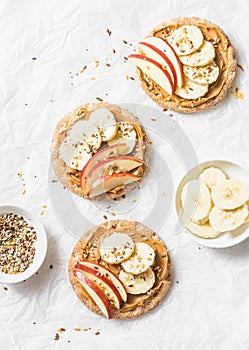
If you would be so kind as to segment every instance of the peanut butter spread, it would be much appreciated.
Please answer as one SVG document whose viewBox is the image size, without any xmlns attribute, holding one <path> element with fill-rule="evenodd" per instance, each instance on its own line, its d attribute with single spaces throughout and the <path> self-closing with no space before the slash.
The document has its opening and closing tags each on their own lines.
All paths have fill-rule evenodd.
<svg viewBox="0 0 249 350">
<path fill-rule="evenodd" d="M 101 264 L 108 268 L 118 276 L 121 266 L 120 264 L 116 265 L 110 265 L 101 259 L 99 248 L 102 241 L 113 233 L 116 232 L 124 233 L 130 236 L 134 242 L 145 242 L 153 248 L 156 254 L 156 256 L 153 267 L 152 267 L 155 273 L 155 282 L 152 288 L 147 293 L 136 295 L 128 294 L 127 302 L 122 305 L 121 309 L 117 310 L 114 310 L 114 313 L 128 313 L 138 307 L 143 307 L 149 299 L 153 298 L 163 285 L 169 283 L 171 277 L 170 262 L 167 249 L 162 241 L 157 234 L 143 225 L 136 222 L 122 221 L 116 220 L 118 221 L 112 221 L 101 225 L 89 231 L 85 237 L 78 242 L 72 254 L 69 264 L 69 274 L 72 285 L 75 279 L 72 273 L 72 271 L 76 263 L 81 260 L 87 260 Z M 91 299 L 90 303 L 94 303 Z"/>
<path fill-rule="evenodd" d="M 208 108 L 210 100 L 215 100 L 215 104 L 224 96 L 228 87 L 230 86 L 235 76 L 235 71 L 237 64 L 235 57 L 234 50 L 229 40 L 222 30 L 217 26 L 205 20 L 194 18 L 187 18 L 183 17 L 171 20 L 166 23 L 161 25 L 153 30 L 149 35 L 153 35 L 165 39 L 176 29 L 186 24 L 197 26 L 202 32 L 204 39 L 212 43 L 215 49 L 215 56 L 214 60 L 219 68 L 219 77 L 214 83 L 210 84 L 208 91 L 204 96 L 194 100 L 188 100 L 174 94 L 171 96 L 166 93 L 163 89 L 147 76 L 144 75 L 141 70 L 138 69 L 139 78 L 141 79 L 143 87 L 150 96 L 162 106 L 167 107 L 167 103 L 170 108 L 188 113 L 188 108 L 192 109 L 199 106 L 205 104 Z M 223 95 L 219 99 L 218 98 L 219 95 Z M 225 88 L 226 83 L 229 86 Z"/>
</svg>

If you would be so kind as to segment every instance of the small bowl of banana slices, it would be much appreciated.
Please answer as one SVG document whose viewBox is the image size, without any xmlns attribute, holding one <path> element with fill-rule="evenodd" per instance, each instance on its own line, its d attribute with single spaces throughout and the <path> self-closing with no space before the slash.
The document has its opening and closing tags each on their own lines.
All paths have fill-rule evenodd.
<svg viewBox="0 0 249 350">
<path fill-rule="evenodd" d="M 233 246 L 240 243 L 249 237 L 249 172 L 240 165 L 230 161 L 222 160 L 212 160 L 203 162 L 190 170 L 181 180 L 176 193 L 176 210 L 181 224 L 185 229 L 187 234 L 198 243 L 209 247 L 218 248 L 224 248 Z"/>
</svg>

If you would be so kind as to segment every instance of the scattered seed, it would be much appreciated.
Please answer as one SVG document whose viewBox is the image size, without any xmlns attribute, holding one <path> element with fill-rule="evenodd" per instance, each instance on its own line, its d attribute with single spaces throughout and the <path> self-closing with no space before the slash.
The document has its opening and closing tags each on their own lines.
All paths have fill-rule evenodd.
<svg viewBox="0 0 249 350">
<path fill-rule="evenodd" d="M 65 332 L 67 330 L 64 328 L 59 328 L 58 331 L 60 333 Z"/>
<path fill-rule="evenodd" d="M 81 74 L 84 72 L 87 67 L 87 65 L 85 65 L 80 71 Z"/>
<path fill-rule="evenodd" d="M 242 65 L 238 64 L 237 65 L 244 73 L 244 69 Z"/>
<path fill-rule="evenodd" d="M 60 337 L 58 333 L 56 333 L 54 339 L 55 341 L 59 340 Z"/>
</svg>

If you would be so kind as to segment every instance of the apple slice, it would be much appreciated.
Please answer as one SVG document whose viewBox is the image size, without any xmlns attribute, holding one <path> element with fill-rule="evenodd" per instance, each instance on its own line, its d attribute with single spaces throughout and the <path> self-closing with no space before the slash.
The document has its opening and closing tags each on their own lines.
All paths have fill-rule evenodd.
<svg viewBox="0 0 249 350">
<path fill-rule="evenodd" d="M 182 64 L 176 53 L 170 44 L 165 40 L 161 38 L 154 36 L 148 36 L 150 37 L 146 37 L 143 41 L 143 43 L 146 43 L 152 45 L 162 52 L 172 63 L 175 69 L 177 78 L 177 86 L 179 87 L 183 87 L 184 83 L 184 77 Z"/>
<path fill-rule="evenodd" d="M 125 140 L 121 143 L 113 144 L 110 146 L 104 148 L 99 151 L 93 156 L 89 159 L 89 160 L 85 165 L 80 175 L 80 180 L 82 189 L 85 190 L 85 184 L 88 174 L 92 167 L 93 167 L 100 162 L 111 157 L 122 155 L 129 153 L 129 145 Z"/>
<path fill-rule="evenodd" d="M 76 265 L 85 266 L 95 270 L 96 272 L 100 273 L 100 276 L 106 276 L 113 284 L 119 292 L 122 299 L 125 303 L 127 300 L 127 294 L 125 289 L 122 283 L 119 279 L 112 271 L 100 264 L 95 263 L 90 261 L 82 260 L 83 261 L 78 261 L 80 262 Z"/>
<path fill-rule="evenodd" d="M 119 186 L 125 185 L 133 182 L 136 181 L 140 180 L 140 177 L 137 176 L 130 173 L 114 173 L 111 175 L 106 175 L 100 178 L 95 181 L 90 189 L 89 194 L 89 198 L 92 198 L 96 196 L 109 191 Z"/>
<path fill-rule="evenodd" d="M 168 71 L 170 75 L 173 82 L 173 89 L 175 92 L 177 82 L 177 78 L 176 71 L 174 66 L 167 56 L 156 47 L 148 43 L 144 42 L 139 42 L 139 47 L 143 52 L 146 56 L 158 62 L 162 67 L 164 69 Z"/>
<path fill-rule="evenodd" d="M 89 190 L 94 182 L 99 178 L 103 176 L 108 174 L 110 175 L 115 172 L 128 172 L 134 169 L 143 164 L 142 160 L 138 158 L 129 156 L 118 156 L 120 157 L 111 158 L 104 160 L 92 167 L 88 174 L 85 185 L 86 190 Z"/>
<path fill-rule="evenodd" d="M 106 296 L 109 301 L 113 301 L 113 305 L 118 309 L 120 309 L 122 302 L 121 296 L 115 285 L 104 275 L 103 275 L 98 271 L 90 267 L 83 265 L 79 264 L 75 264 L 75 269 L 78 269 L 91 280 L 102 290 L 103 290 Z"/>
<path fill-rule="evenodd" d="M 146 74 L 167 93 L 172 96 L 174 92 L 174 85 L 171 77 L 167 70 L 164 70 L 161 65 L 161 64 L 154 60 L 145 56 L 136 54 L 132 54 L 128 56 L 128 59 L 133 63 Z"/>
<path fill-rule="evenodd" d="M 78 271 L 74 270 L 74 275 L 81 284 L 82 286 L 90 296 L 103 313 L 107 319 L 111 319 L 112 317 L 112 312 L 110 304 L 105 295 L 103 291 L 93 282 L 86 276 Z"/>
</svg>

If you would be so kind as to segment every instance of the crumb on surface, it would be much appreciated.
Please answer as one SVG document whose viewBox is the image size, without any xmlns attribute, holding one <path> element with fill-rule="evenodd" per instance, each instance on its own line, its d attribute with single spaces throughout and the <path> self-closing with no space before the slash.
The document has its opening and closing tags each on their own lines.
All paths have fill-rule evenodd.
<svg viewBox="0 0 249 350">
<path fill-rule="evenodd" d="M 238 87 L 236 87 L 234 92 L 233 93 L 234 97 L 237 99 L 244 99 L 244 95 L 242 91 L 240 91 Z"/>
</svg>

